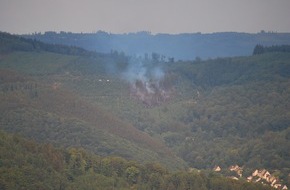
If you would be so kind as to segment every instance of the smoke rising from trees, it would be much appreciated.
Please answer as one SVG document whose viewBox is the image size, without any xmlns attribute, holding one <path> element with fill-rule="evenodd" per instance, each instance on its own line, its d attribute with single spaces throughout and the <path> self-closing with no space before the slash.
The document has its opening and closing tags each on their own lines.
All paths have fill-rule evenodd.
<svg viewBox="0 0 290 190">
<path fill-rule="evenodd" d="M 168 99 L 169 99 L 171 92 L 171 88 L 167 88 L 166 81 L 165 82 L 166 74 L 161 63 L 157 62 L 156 60 L 152 60 L 139 58 L 131 58 L 126 69 L 121 73 L 121 78 L 129 82 L 130 86 L 130 96 L 142 102 L 145 106 L 150 107 L 160 104 Z"/>
</svg>

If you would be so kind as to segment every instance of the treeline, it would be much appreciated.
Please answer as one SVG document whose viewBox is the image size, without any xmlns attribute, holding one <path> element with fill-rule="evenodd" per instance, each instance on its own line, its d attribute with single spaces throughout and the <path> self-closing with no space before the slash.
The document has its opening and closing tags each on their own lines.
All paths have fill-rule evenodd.
<svg viewBox="0 0 290 190">
<path fill-rule="evenodd" d="M 191 172 L 183 171 L 175 172 L 171 172 L 157 163 L 148 163 L 144 165 L 118 157 L 102 157 L 89 153 L 82 149 L 72 148 L 66 150 L 62 149 L 57 149 L 49 144 L 38 144 L 33 141 L 24 139 L 16 135 L 11 135 L 0 131 L 0 188 L 4 190 L 15 189 L 58 189 L 62 190 L 81 189 L 161 189 L 175 190 L 194 189 L 200 190 L 237 189 L 248 190 L 246 189 L 266 190 L 271 188 L 267 186 L 229 179 L 215 173 L 207 171 L 200 171 L 196 170 Z"/>
<path fill-rule="evenodd" d="M 261 45 L 256 45 L 253 51 L 253 55 L 261 54 L 265 53 L 274 52 L 290 52 L 290 45 L 279 45 L 267 46 L 269 47 Z"/>
<path fill-rule="evenodd" d="M 0 52 L 5 53 L 7 53 L 15 51 L 45 51 L 62 54 L 70 55 L 74 55 L 87 56 L 96 54 L 95 52 L 91 52 L 79 47 L 74 46 L 70 46 L 58 44 L 47 44 L 34 39 L 28 39 L 18 36 L 3 32 L 0 32 Z"/>
</svg>

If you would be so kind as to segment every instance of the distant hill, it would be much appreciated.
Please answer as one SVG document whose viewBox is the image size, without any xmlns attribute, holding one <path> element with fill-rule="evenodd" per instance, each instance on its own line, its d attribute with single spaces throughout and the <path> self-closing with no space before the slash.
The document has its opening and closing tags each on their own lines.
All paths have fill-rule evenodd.
<svg viewBox="0 0 290 190">
<path fill-rule="evenodd" d="M 193 60 L 197 57 L 204 59 L 222 57 L 244 56 L 251 55 L 255 46 L 258 44 L 266 46 L 290 44 L 290 33 L 279 33 L 263 32 L 254 34 L 246 33 L 226 32 L 206 34 L 197 33 L 179 34 L 174 35 L 168 34 L 159 34 L 153 35 L 147 32 L 132 33 L 124 34 L 112 34 L 100 31 L 96 33 L 72 33 L 62 32 L 58 33 L 54 32 L 46 32 L 43 34 L 38 33 L 29 35 L 22 35 L 22 37 L 39 40 L 51 44 L 61 44 L 77 46 L 92 51 L 107 53 L 114 51 L 123 52 L 128 55 L 144 56 L 146 54 L 157 53 L 168 58 L 175 58 L 175 60 Z"/>
<path fill-rule="evenodd" d="M 28 39 L 21 37 L 9 34 L 10 33 L 1 32 L 0 30 L 0 52 L 5 53 L 7 53 L 15 51 L 43 51 L 59 53 L 63 54 L 76 55 L 89 55 L 92 53 L 88 51 L 79 47 L 62 45 L 61 44 L 55 45 L 47 44 L 36 40 Z"/>
</svg>

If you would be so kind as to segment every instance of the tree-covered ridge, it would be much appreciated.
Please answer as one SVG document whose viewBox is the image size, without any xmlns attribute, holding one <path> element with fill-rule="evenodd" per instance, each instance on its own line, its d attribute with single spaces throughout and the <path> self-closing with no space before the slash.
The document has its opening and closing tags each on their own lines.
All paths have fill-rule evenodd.
<svg viewBox="0 0 290 190">
<path fill-rule="evenodd" d="M 66 150 L 62 149 L 56 149 L 49 144 L 38 144 L 31 140 L 26 140 L 18 136 L 5 133 L 0 130 L 0 188 L 4 190 L 31 189 L 58 189 L 62 190 L 79 189 L 148 189 L 163 189 L 174 190 L 178 189 L 182 190 L 187 189 L 195 190 L 241 189 L 245 190 L 250 189 L 264 190 L 272 188 L 263 185 L 234 180 L 225 178 L 215 173 L 203 171 L 202 172 L 194 171 L 188 172 L 184 171 L 173 173 L 164 168 L 157 163 L 149 163 L 144 165 L 118 157 L 102 157 L 89 153 L 82 149 L 71 148 Z"/>
<path fill-rule="evenodd" d="M 90 52 L 79 47 L 75 46 L 70 46 L 58 44 L 47 44 L 36 40 L 28 39 L 18 36 L 12 35 L 8 33 L 2 32 L 0 30 L 0 52 L 8 53 L 14 51 L 44 51 L 57 53 L 71 55 L 83 55 L 87 56 L 89 55 L 96 54 L 97 53 Z"/>
</svg>

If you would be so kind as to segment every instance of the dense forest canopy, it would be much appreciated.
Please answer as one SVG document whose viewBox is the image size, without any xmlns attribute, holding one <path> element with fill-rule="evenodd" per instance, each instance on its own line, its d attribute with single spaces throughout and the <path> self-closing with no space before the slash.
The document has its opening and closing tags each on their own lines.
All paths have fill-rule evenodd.
<svg viewBox="0 0 290 190">
<path fill-rule="evenodd" d="M 1 162 L 0 173 L 0 188 L 4 190 L 7 189 L 29 189 L 33 190 L 46 189 L 58 189 L 62 190 L 67 189 L 77 189 L 81 190 L 94 189 L 98 189 L 102 190 L 107 189 L 163 189 L 182 190 L 186 189 L 199 190 L 205 190 L 210 189 L 214 190 L 223 189 L 240 189 L 249 190 L 253 189 L 260 190 L 269 190 L 272 188 L 259 184 L 255 184 L 226 178 L 213 172 L 200 171 L 182 172 L 170 172 L 157 163 L 149 163 L 144 165 L 118 157 L 102 157 L 91 154 L 82 149 L 71 148 L 67 150 L 57 149 L 49 144 L 38 144 L 31 140 L 27 140 L 15 135 L 10 135 L 0 131 L 1 154 L 0 157 Z"/>
<path fill-rule="evenodd" d="M 1 136 L 0 185 L 5 189 L 19 189 L 22 185 L 30 189 L 33 183 L 35 188 L 88 189 L 89 184 L 106 188 L 161 189 L 267 189 L 271 187 L 245 182 L 253 171 L 266 169 L 277 178 L 277 184 L 290 185 L 290 157 L 290 52 L 279 50 L 289 46 L 263 46 L 264 52 L 250 56 L 218 58 L 205 60 L 197 59 L 190 61 L 174 61 L 166 59 L 156 52 L 143 57 L 127 55 L 121 52 L 113 51 L 107 54 L 92 52 L 73 46 L 53 45 L 0 32 L 0 122 Z M 235 164 L 244 168 L 242 178 L 227 169 Z M 216 166 L 222 168 L 220 174 L 211 170 Z M 100 163 L 107 163 L 108 171 L 101 168 Z M 238 177 L 238 182 L 221 176 Z M 115 161 L 121 165 L 119 169 L 112 165 Z M 42 176 L 37 175 L 45 165 Z M 39 179 L 45 179 L 43 183 L 38 183 Z M 193 174 L 187 171 L 192 168 Z"/>
</svg>

